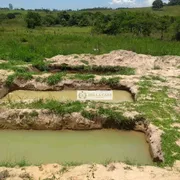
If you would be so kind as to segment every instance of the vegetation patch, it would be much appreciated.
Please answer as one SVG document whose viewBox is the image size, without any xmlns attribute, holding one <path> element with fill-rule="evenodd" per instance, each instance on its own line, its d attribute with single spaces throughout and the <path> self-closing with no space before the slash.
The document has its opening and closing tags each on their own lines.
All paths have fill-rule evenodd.
<svg viewBox="0 0 180 180">
<path fill-rule="evenodd" d="M 108 108 L 109 109 L 106 109 L 102 107 L 101 106 L 98 110 L 98 114 L 102 116 L 106 117 L 107 120 L 106 121 L 104 125 L 105 128 L 117 128 L 121 129 L 132 130 L 134 128 L 135 124 L 135 120 L 128 118 L 124 117 L 122 112 L 120 111 L 113 110 Z"/>
<path fill-rule="evenodd" d="M 81 113 L 82 116 L 86 118 L 91 120 L 95 120 L 95 119 L 97 116 L 97 112 L 95 113 L 90 112 L 86 110 L 83 110 Z"/>
<path fill-rule="evenodd" d="M 50 76 L 46 79 L 46 81 L 48 84 L 49 85 L 55 85 L 61 81 L 62 81 L 63 77 L 67 74 L 63 73 L 57 73 L 55 74 L 54 74 Z"/>
<path fill-rule="evenodd" d="M 109 78 L 105 78 L 103 77 L 100 81 L 99 83 L 101 84 L 108 85 L 111 87 L 117 86 L 119 84 L 120 78 L 119 77 Z"/>
<path fill-rule="evenodd" d="M 172 128 L 171 126 L 175 121 L 179 122 L 180 116 L 175 110 L 173 107 L 176 107 L 177 103 L 175 99 L 171 98 L 168 97 L 168 87 L 161 87 L 161 90 L 159 90 L 159 86 L 156 91 L 156 85 L 152 83 L 153 78 L 152 80 L 149 76 L 148 78 L 143 77 L 139 84 L 140 85 L 140 89 L 137 101 L 138 102 L 135 106 L 136 111 L 142 114 L 144 118 L 150 121 L 158 127 L 164 131 L 164 133 L 162 137 L 162 149 L 165 154 L 164 156 L 165 158 L 165 162 L 157 165 L 161 166 L 165 166 L 167 165 L 172 166 L 175 160 L 180 160 L 180 148 L 175 144 L 176 140 L 180 138 L 179 132 L 176 128 Z M 151 91 L 152 87 L 155 90 Z M 147 99 L 142 97 L 148 97 Z"/>
<path fill-rule="evenodd" d="M 76 66 L 71 66 L 64 64 L 56 68 L 57 70 L 62 71 L 70 71 L 74 72 L 75 71 L 79 72 L 80 71 L 84 73 L 92 73 L 108 75 L 118 74 L 121 75 L 133 75 L 135 74 L 135 70 L 134 68 L 119 66 L 95 66 L 97 65 L 87 66 L 82 65 Z M 53 67 L 49 69 L 55 70 L 55 68 Z"/>
<path fill-rule="evenodd" d="M 0 163 L 0 167 L 7 167 L 12 168 L 17 166 L 21 167 L 30 166 L 31 165 L 27 160 L 23 158 L 24 159 L 22 159 L 18 161 L 13 161 L 9 160 L 1 161 Z"/>
<path fill-rule="evenodd" d="M 36 68 L 41 71 L 48 71 L 49 70 L 48 63 L 47 63 L 42 60 L 37 60 L 39 61 L 34 61 L 32 62 L 32 66 Z"/>
<path fill-rule="evenodd" d="M 28 81 L 29 80 L 33 79 L 32 73 L 28 72 L 24 73 L 17 72 L 13 74 L 8 76 L 8 77 L 5 83 L 6 83 L 6 87 L 7 85 L 8 87 L 12 85 L 15 79 L 24 80 Z"/>
<path fill-rule="evenodd" d="M 51 111 L 51 112 L 61 116 L 65 114 L 70 114 L 74 112 L 78 112 L 82 111 L 86 104 L 87 103 L 82 103 L 78 101 L 71 102 L 73 101 L 65 102 L 64 103 L 54 100 L 45 100 L 40 99 L 40 100 L 35 101 L 29 104 L 15 103 L 15 102 L 10 104 L 11 108 L 21 108 L 38 109 L 46 109 Z M 36 112 L 32 112 L 31 115 L 32 116 L 34 117 L 38 115 L 37 114 Z"/>
<path fill-rule="evenodd" d="M 75 79 L 79 79 L 85 81 L 90 80 L 94 80 L 95 76 L 96 75 L 90 74 L 75 74 L 74 77 Z"/>
</svg>

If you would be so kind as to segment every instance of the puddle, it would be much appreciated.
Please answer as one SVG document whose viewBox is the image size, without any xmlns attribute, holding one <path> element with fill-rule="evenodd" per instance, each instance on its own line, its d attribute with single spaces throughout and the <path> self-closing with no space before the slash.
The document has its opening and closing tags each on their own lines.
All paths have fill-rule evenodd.
<svg viewBox="0 0 180 180">
<path fill-rule="evenodd" d="M 19 91 L 14 91 L 10 93 L 1 100 L 6 101 L 10 100 L 12 101 L 23 100 L 27 100 L 31 99 L 35 100 L 40 99 L 53 99 L 59 101 L 65 101 L 69 100 L 76 101 L 77 99 L 77 92 L 76 90 L 72 90 L 54 91 L 33 91 L 21 90 L 17 90 Z M 115 102 L 125 102 L 123 101 L 133 102 L 132 94 L 127 91 L 121 90 L 113 90 L 113 100 L 102 100 L 100 101 Z"/>
<path fill-rule="evenodd" d="M 1 151 L 0 162 L 7 161 L 19 161 L 23 159 L 27 161 L 32 164 L 49 163 L 81 162 L 86 163 L 102 163 L 110 160 L 113 161 L 128 161 L 133 162 L 144 165 L 145 164 L 152 164 L 152 160 L 150 155 L 149 148 L 143 133 L 132 131 L 106 130 L 88 131 L 16 131 L 2 130 L 0 133 L 0 137 Z"/>
</svg>

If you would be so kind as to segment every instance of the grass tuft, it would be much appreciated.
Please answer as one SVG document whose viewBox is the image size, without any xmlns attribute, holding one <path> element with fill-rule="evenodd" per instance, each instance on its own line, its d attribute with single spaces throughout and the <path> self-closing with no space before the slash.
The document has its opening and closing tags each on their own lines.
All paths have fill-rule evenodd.
<svg viewBox="0 0 180 180">
<path fill-rule="evenodd" d="M 48 77 L 46 80 L 49 86 L 50 85 L 55 85 L 60 82 L 61 82 L 63 78 L 66 74 L 64 73 L 58 73 L 54 74 Z"/>
</svg>

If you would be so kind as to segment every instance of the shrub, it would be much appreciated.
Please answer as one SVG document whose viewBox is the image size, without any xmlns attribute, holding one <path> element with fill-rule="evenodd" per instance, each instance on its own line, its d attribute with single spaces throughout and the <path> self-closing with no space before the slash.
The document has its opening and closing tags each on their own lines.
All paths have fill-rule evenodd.
<svg viewBox="0 0 180 180">
<path fill-rule="evenodd" d="M 178 41 L 180 41 L 180 32 L 177 32 L 175 36 L 175 39 Z"/>
<path fill-rule="evenodd" d="M 7 16 L 8 19 L 12 19 L 16 18 L 15 14 L 13 13 L 8 13 Z"/>
<path fill-rule="evenodd" d="M 50 15 L 46 15 L 43 19 L 43 24 L 46 26 L 50 26 L 55 25 L 56 21 L 56 18 L 54 16 Z"/>
<path fill-rule="evenodd" d="M 33 29 L 37 26 L 40 26 L 41 24 L 41 17 L 39 13 L 32 12 L 28 12 L 26 16 L 25 20 L 27 24 L 27 27 Z"/>
<path fill-rule="evenodd" d="M 49 69 L 47 63 L 44 62 L 44 61 L 38 60 L 40 61 L 33 61 L 32 66 L 36 68 L 41 71 L 48 71 Z"/>
</svg>

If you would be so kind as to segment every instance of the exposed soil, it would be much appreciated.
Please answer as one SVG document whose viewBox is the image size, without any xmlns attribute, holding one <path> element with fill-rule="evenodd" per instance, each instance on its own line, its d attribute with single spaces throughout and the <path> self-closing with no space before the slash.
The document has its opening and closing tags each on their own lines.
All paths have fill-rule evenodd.
<svg viewBox="0 0 180 180">
<path fill-rule="evenodd" d="M 111 77 L 113 76 L 105 76 L 95 75 L 95 82 L 84 81 L 73 79 L 68 79 L 67 77 L 60 82 L 53 86 L 49 86 L 46 82 L 37 82 L 36 77 L 49 77 L 50 73 L 39 75 L 33 75 L 33 79 L 29 81 L 25 81 L 21 79 L 17 79 L 13 82 L 12 86 L 7 88 L 5 85 L 6 78 L 13 72 L 2 70 L 0 70 L 0 98 L 4 96 L 9 92 L 15 90 L 53 90 L 55 91 L 65 89 L 125 89 L 132 93 L 132 94 L 137 101 L 135 105 L 129 106 L 115 104 L 108 105 L 104 104 L 103 106 L 111 109 L 116 108 L 123 112 L 123 116 L 132 119 L 136 119 L 139 115 L 143 116 L 145 112 L 137 112 L 135 107 L 136 107 L 157 99 L 149 94 L 139 94 L 141 86 L 139 84 L 143 82 L 147 83 L 146 78 L 150 78 L 153 85 L 150 90 L 151 93 L 156 92 L 161 92 L 164 87 L 167 87 L 167 94 L 169 99 L 168 103 L 172 100 L 176 100 L 176 105 L 172 106 L 174 112 L 180 115 L 180 56 L 166 56 L 158 57 L 147 55 L 142 55 L 127 51 L 119 50 L 121 51 L 114 51 L 108 54 L 95 56 L 96 55 L 74 55 L 64 56 L 60 55 L 46 60 L 52 69 L 57 69 L 63 65 L 74 66 L 89 66 L 93 65 L 100 66 L 124 66 L 136 69 L 136 74 L 127 76 L 123 75 L 115 75 L 114 77 L 120 77 L 120 80 L 118 84 L 112 86 L 99 84 L 100 79 L 103 77 Z M 45 179 L 84 180 L 96 179 L 99 180 L 133 180 L 137 179 L 154 180 L 180 180 L 180 162 L 177 161 L 172 168 L 143 167 L 136 167 L 118 163 L 109 165 L 105 167 L 101 165 L 84 165 L 75 167 L 65 168 L 59 165 L 46 165 L 22 168 L 0 168 L 0 179 L 35 179 Z M 4 129 L 8 128 L 13 129 L 61 129 L 65 128 L 70 129 L 94 129 L 103 128 L 105 122 L 102 116 L 98 121 L 92 121 L 81 116 L 81 114 L 75 113 L 65 115 L 63 118 L 51 113 L 47 110 L 35 110 L 38 114 L 38 115 L 32 118 L 27 118 L 29 113 L 34 110 L 24 109 L 12 109 L 5 105 L 2 105 L 0 111 L 0 128 Z M 133 128 L 146 133 L 147 139 L 149 142 L 152 155 L 155 161 L 163 161 L 163 154 L 161 150 L 161 136 L 168 128 L 161 126 L 157 128 L 152 124 L 145 124 L 138 121 Z M 180 131 L 179 120 L 172 113 L 171 117 L 172 121 L 171 128 L 177 128 L 177 132 Z M 166 122 L 166 117 L 161 116 L 156 119 L 160 122 Z M 164 103 L 163 98 L 161 106 L 168 111 L 168 104 L 162 104 Z M 32 67 L 28 66 L 31 71 L 36 71 Z M 179 139 L 173 143 L 179 145 Z M 97 107 L 102 105 L 97 103 Z M 151 119 L 146 120 L 151 121 Z"/>
<path fill-rule="evenodd" d="M 133 166 L 121 163 L 114 163 L 110 164 L 106 167 L 102 165 L 95 164 L 87 165 L 83 165 L 75 167 L 64 167 L 57 164 L 52 164 L 39 166 L 34 166 L 22 168 L 0 168 L 0 180 L 23 180 L 27 179 L 27 180 L 31 179 L 36 180 L 89 180 L 142 180 L 140 179 L 147 180 L 180 180 L 180 161 L 177 161 L 174 166 L 175 167 L 169 168 L 164 168 L 164 169 L 156 167 L 146 166 Z"/>
<path fill-rule="evenodd" d="M 98 56 L 87 54 L 77 55 L 77 54 L 65 56 L 63 55 L 59 55 L 49 59 L 46 59 L 47 62 L 51 62 L 49 66 L 55 69 L 63 65 L 74 66 L 79 66 L 86 65 L 93 66 L 91 65 L 102 66 L 122 66 L 134 68 L 136 69 L 136 74 L 143 75 L 145 75 L 149 73 L 160 74 L 164 76 L 174 76 L 179 74 L 180 72 L 177 68 L 180 64 L 180 57 L 178 56 L 161 56 L 163 57 L 138 54 L 133 52 L 123 50 L 120 50 L 116 51 L 112 51 L 111 53 L 102 55 L 96 55 Z M 85 60 L 86 64 L 82 62 Z"/>
</svg>

